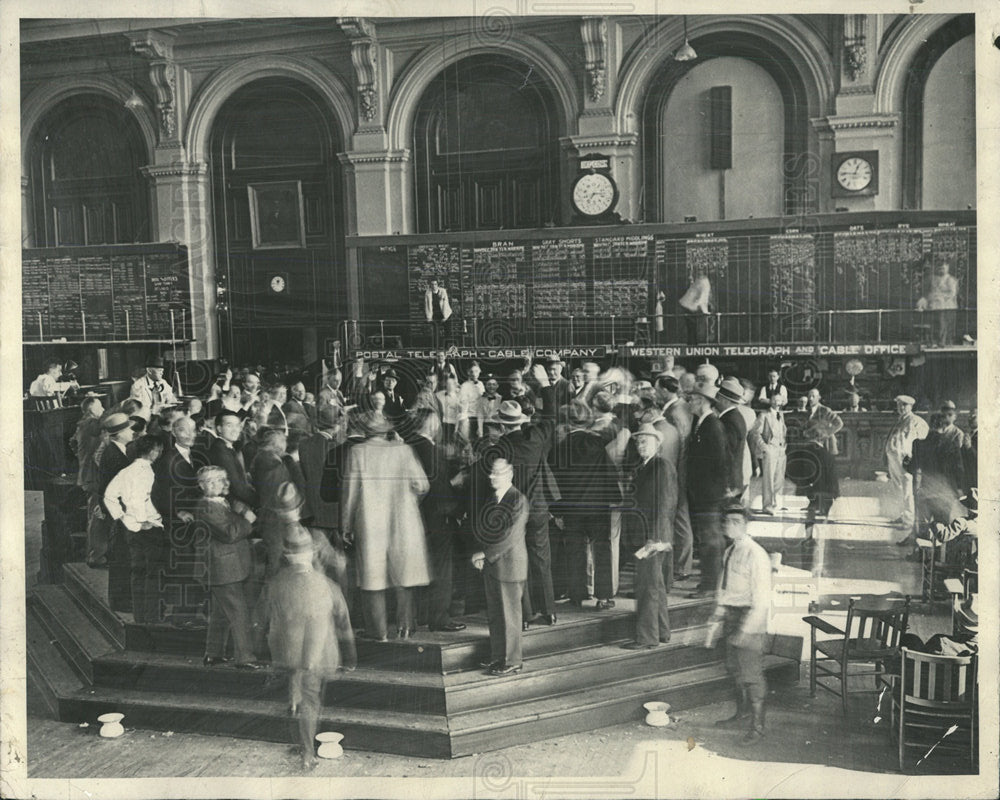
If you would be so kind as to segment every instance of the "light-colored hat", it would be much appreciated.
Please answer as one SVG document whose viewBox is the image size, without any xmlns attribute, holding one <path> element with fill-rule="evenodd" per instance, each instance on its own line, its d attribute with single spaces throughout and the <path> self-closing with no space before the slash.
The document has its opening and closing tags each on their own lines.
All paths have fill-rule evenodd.
<svg viewBox="0 0 1000 800">
<path fill-rule="evenodd" d="M 107 432 L 112 434 L 122 430 L 132 425 L 132 420 L 123 413 L 117 412 L 108 416 L 104 421 L 102 426 Z"/>
<path fill-rule="evenodd" d="M 530 418 L 524 414 L 519 402 L 508 400 L 501 403 L 496 414 L 491 417 L 489 421 L 499 423 L 505 425 L 516 425 L 529 422 Z"/>
<path fill-rule="evenodd" d="M 713 385 L 701 383 L 697 383 L 692 391 L 692 394 L 698 394 L 708 399 L 714 404 L 716 401 L 716 396 L 718 392 L 718 388 Z"/>
<path fill-rule="evenodd" d="M 915 405 L 916 401 L 912 396 L 902 394 L 897 396 L 893 399 L 897 402 L 909 405 Z"/>
<path fill-rule="evenodd" d="M 663 435 L 652 424 L 646 423 L 639 426 L 637 430 L 632 435 L 633 437 L 646 436 L 650 436 L 655 437 L 658 443 L 662 443 Z"/>
<path fill-rule="evenodd" d="M 721 384 L 718 391 L 718 396 L 726 399 L 741 405 L 744 401 L 743 396 L 744 390 L 738 379 L 730 376 L 724 379 Z"/>
<path fill-rule="evenodd" d="M 274 511 L 289 511 L 299 508 L 303 505 L 304 499 L 293 482 L 289 481 L 284 481 L 278 488 L 273 498 L 267 503 L 265 507 Z"/>
</svg>

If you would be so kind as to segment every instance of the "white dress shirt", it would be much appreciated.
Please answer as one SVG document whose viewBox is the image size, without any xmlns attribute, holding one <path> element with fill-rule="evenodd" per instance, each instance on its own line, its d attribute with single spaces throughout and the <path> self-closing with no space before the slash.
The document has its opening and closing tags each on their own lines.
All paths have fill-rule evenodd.
<svg viewBox="0 0 1000 800">
<path fill-rule="evenodd" d="M 104 494 L 105 505 L 113 519 L 121 520 L 128 530 L 136 532 L 154 527 L 162 527 L 162 519 L 152 502 L 150 495 L 154 480 L 153 463 L 144 458 L 139 458 L 121 470 L 111 481 Z"/>
</svg>

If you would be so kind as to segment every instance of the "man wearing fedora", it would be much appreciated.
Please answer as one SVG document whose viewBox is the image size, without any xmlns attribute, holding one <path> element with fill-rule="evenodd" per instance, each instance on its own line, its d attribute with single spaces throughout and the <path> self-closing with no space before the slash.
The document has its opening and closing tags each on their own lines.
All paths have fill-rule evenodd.
<svg viewBox="0 0 1000 800">
<path fill-rule="evenodd" d="M 787 428 L 782 410 L 784 400 L 782 394 L 776 392 L 769 395 L 769 409 L 760 413 L 748 436 L 756 456 L 761 461 L 762 481 L 762 512 L 767 515 L 773 515 L 777 509 L 777 500 L 783 490 L 785 475 L 786 460 Z"/>
<path fill-rule="evenodd" d="M 664 372 L 657 376 L 654 388 L 656 397 L 665 419 L 674 427 L 678 434 L 680 447 L 677 463 L 678 483 L 678 504 L 675 519 L 675 532 L 673 558 L 674 579 L 686 579 L 693 571 L 693 535 L 687 493 L 687 450 L 693 423 L 692 413 L 689 404 L 680 394 L 680 382 L 672 372 Z"/>
<path fill-rule="evenodd" d="M 384 416 L 393 423 L 400 421 L 406 415 L 407 405 L 400 393 L 398 387 L 398 374 L 394 368 L 389 368 L 382 374 L 383 391 L 385 398 L 385 405 L 383 409 Z"/>
<path fill-rule="evenodd" d="M 527 500 L 529 505 L 529 514 L 526 526 L 526 543 L 528 550 L 529 574 L 528 584 L 522 598 L 525 624 L 539 614 L 548 625 L 555 624 L 557 620 L 551 570 L 551 549 L 549 537 L 549 503 L 560 499 L 559 491 L 548 464 L 548 458 L 555 427 L 555 420 L 545 416 L 533 425 L 516 400 L 507 400 L 502 402 L 494 420 L 504 426 L 505 432 L 495 446 L 497 452 L 505 455 L 514 468 L 514 484 Z"/>
<path fill-rule="evenodd" d="M 163 380 L 164 368 L 164 360 L 159 356 L 147 358 L 145 373 L 134 381 L 130 391 L 130 397 L 142 403 L 141 412 L 147 420 L 153 415 L 159 414 L 162 407 L 176 404 L 177 400 L 170 385 Z"/>
<path fill-rule="evenodd" d="M 728 467 L 727 474 L 728 496 L 733 499 L 741 500 L 747 490 L 750 468 L 750 459 L 747 444 L 747 430 L 745 420 L 737 408 L 744 403 L 744 388 L 737 378 L 729 376 L 724 379 L 716 395 L 716 404 L 719 419 L 722 423 L 725 434 Z"/>
<path fill-rule="evenodd" d="M 728 477 L 731 469 L 724 427 L 714 411 L 717 388 L 707 384 L 699 384 L 691 393 L 690 405 L 694 420 L 687 450 L 687 492 L 694 537 L 700 549 L 700 564 L 701 576 L 697 589 L 689 597 L 708 597 L 715 591 L 721 563 L 723 538 L 721 513 L 728 488 Z"/>
<path fill-rule="evenodd" d="M 132 459 L 126 452 L 134 437 L 133 422 L 125 413 L 116 412 L 107 415 L 102 424 L 103 430 L 108 433 L 110 439 L 101 453 L 99 462 L 97 491 L 102 512 L 110 521 L 112 517 L 104 498 L 108 485 L 117 474 L 131 463 Z M 110 522 L 110 532 L 106 555 L 109 572 L 108 585 L 108 601 L 112 610 L 126 612 L 132 611 L 130 580 L 129 555 L 124 526 L 117 522 Z"/>
<path fill-rule="evenodd" d="M 628 474 L 622 507 L 622 544 L 635 558 L 636 635 L 634 641 L 624 645 L 624 649 L 650 649 L 669 641 L 671 635 L 669 621 L 663 562 L 672 549 L 673 527 L 677 501 L 677 475 L 673 465 L 658 453 L 664 437 L 652 424 L 643 423 L 632 436 L 639 459 Z"/>
<path fill-rule="evenodd" d="M 904 545 L 912 542 L 915 517 L 912 476 L 906 467 L 913 454 L 913 441 L 925 439 L 929 431 L 928 425 L 924 420 L 913 413 L 914 398 L 907 395 L 897 395 L 895 401 L 898 416 L 886 440 L 885 452 L 890 482 L 897 500 L 901 507 L 901 514 L 893 521 L 907 530 L 907 536 L 898 543 Z"/>
<path fill-rule="evenodd" d="M 571 402 L 565 412 L 568 425 L 568 434 L 553 447 L 552 468 L 562 498 L 552 508 L 554 514 L 562 519 L 566 543 L 564 564 L 554 563 L 553 572 L 560 570 L 564 573 L 558 582 L 565 586 L 571 602 L 580 608 L 588 595 L 587 556 L 588 545 L 593 550 L 594 592 L 597 611 L 614 608 L 614 587 L 610 535 L 611 507 L 621 505 L 621 493 L 617 470 L 601 437 L 589 429 L 594 413 L 584 402 Z"/>
<path fill-rule="evenodd" d="M 737 707 L 733 716 L 715 723 L 719 727 L 737 726 L 747 720 L 750 726 L 743 742 L 752 744 L 764 735 L 765 713 L 764 706 L 767 690 L 763 667 L 763 659 L 771 599 L 771 562 L 765 550 L 748 534 L 746 509 L 740 504 L 732 504 L 725 509 L 725 536 L 730 542 L 725 552 L 718 585 L 717 604 L 710 622 L 707 646 L 714 647 L 720 636 L 725 640 L 725 665 L 736 684 Z"/>
<path fill-rule="evenodd" d="M 263 668 L 255 661 L 251 632 L 248 590 L 248 579 L 252 571 L 252 555 L 249 542 L 252 524 L 256 518 L 252 510 L 238 500 L 228 501 L 229 482 L 225 470 L 214 465 L 200 468 L 197 477 L 203 497 L 196 502 L 194 514 L 196 528 L 205 535 L 206 547 L 206 582 L 211 593 L 205 654 L 203 662 L 207 667 L 229 661 L 225 654 L 227 640 L 232 637 L 237 668 L 253 671 Z"/>
<path fill-rule="evenodd" d="M 488 663 L 483 664 L 488 674 L 496 677 L 519 673 L 523 667 L 521 612 L 523 595 L 528 574 L 528 552 L 525 545 L 525 529 L 529 513 L 527 499 L 513 484 L 515 468 L 507 459 L 495 457 L 489 467 L 490 495 L 477 502 L 472 530 L 481 549 L 474 553 L 471 560 L 474 567 L 483 573 L 490 635 L 491 657 Z"/>
</svg>

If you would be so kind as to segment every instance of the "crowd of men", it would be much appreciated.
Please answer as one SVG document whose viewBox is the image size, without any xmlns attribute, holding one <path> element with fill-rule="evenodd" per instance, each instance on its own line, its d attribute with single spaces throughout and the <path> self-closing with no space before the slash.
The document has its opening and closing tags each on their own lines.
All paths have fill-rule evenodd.
<svg viewBox="0 0 1000 800">
<path fill-rule="evenodd" d="M 127 401 L 105 410 L 99 398 L 85 397 L 74 443 L 80 461 L 79 483 L 88 493 L 88 564 L 109 569 L 109 605 L 141 622 L 202 626 L 207 606 L 206 666 L 226 662 L 231 637 L 236 668 L 259 669 L 274 644 L 268 640 L 268 623 L 282 594 L 275 589 L 282 569 L 307 557 L 345 596 L 358 635 L 385 641 L 392 629 L 388 613 L 395 606 L 395 636 L 411 638 L 418 626 L 454 634 L 466 627 L 455 618 L 486 606 L 493 656 L 483 665 L 489 675 L 513 675 L 522 669 L 521 635 L 530 625 L 557 625 L 557 599 L 581 608 L 592 599 L 595 614 L 614 607 L 620 578 L 629 569 L 636 603 L 635 650 L 651 649 L 671 640 L 667 593 L 676 581 L 698 578 L 688 596 L 716 599 L 730 647 L 750 648 L 751 656 L 733 662 L 747 700 L 740 713 L 760 702 L 761 590 L 740 565 L 760 563 L 759 546 L 744 536 L 751 476 L 761 474 L 762 515 L 780 514 L 786 476 L 809 498 L 807 532 L 840 493 L 834 460 L 842 420 L 810 389 L 794 426 L 785 421 L 788 392 L 775 369 L 760 389 L 736 376 L 724 376 L 711 364 L 639 376 L 587 362 L 563 374 L 567 366 L 557 356 L 542 364 L 529 358 L 505 374 L 484 374 L 476 362 L 453 365 L 441 351 L 434 361 L 365 364 L 359 357 L 343 370 L 327 367 L 308 385 L 248 369 L 225 369 L 202 397 L 177 397 L 163 376 L 163 362 L 153 358 L 135 381 Z M 913 446 L 927 437 L 908 419 L 888 449 L 891 478 L 907 510 L 942 503 L 940 472 L 968 462 L 966 437 L 956 436 L 943 419 L 931 444 Z M 912 478 L 906 467 L 921 474 L 918 502 L 905 505 Z M 752 713 L 752 732 L 764 730 L 762 711 Z M 955 498 L 966 479 L 947 480 Z M 896 457 L 910 483 L 896 473 Z"/>
</svg>

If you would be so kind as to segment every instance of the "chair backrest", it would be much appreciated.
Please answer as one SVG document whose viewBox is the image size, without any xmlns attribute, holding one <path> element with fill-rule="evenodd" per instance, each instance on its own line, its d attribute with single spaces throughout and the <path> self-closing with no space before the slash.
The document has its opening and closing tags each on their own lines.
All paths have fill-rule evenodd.
<svg viewBox="0 0 1000 800">
<path fill-rule="evenodd" d="M 978 570 L 964 569 L 962 575 L 963 593 L 964 599 L 968 599 L 973 595 L 978 593 Z"/>
<path fill-rule="evenodd" d="M 853 598 L 849 601 L 848 614 L 845 630 L 848 639 L 866 640 L 884 649 L 890 649 L 898 647 L 901 636 L 907 631 L 910 600 L 908 594 L 903 603 L 880 609 L 860 607 Z"/>
<path fill-rule="evenodd" d="M 977 664 L 977 655 L 953 656 L 923 653 L 903 647 L 902 652 L 902 692 L 904 703 L 929 708 L 959 708 L 972 705 L 975 695 Z"/>
<path fill-rule="evenodd" d="M 59 396 L 40 397 L 33 397 L 34 409 L 40 411 L 56 409 L 61 407 L 61 402 Z"/>
</svg>

